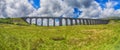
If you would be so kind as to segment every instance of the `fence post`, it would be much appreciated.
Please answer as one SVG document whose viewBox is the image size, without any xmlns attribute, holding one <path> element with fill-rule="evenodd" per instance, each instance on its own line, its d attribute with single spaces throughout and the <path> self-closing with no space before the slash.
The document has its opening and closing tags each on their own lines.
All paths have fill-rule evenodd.
<svg viewBox="0 0 120 50">
<path fill-rule="evenodd" d="M 81 25 L 81 19 L 79 19 L 79 25 Z"/>
<path fill-rule="evenodd" d="M 98 20 L 96 18 L 96 25 L 98 25 Z"/>
<path fill-rule="evenodd" d="M 97 21 L 97 24 L 99 24 L 99 18 Z"/>
<path fill-rule="evenodd" d="M 100 23 L 100 18 L 99 20 L 99 25 Z"/>
<path fill-rule="evenodd" d="M 102 24 L 102 20 L 100 20 L 100 24 Z"/>
<path fill-rule="evenodd" d="M 37 18 L 35 18 L 35 25 L 39 25 L 37 23 Z"/>
<path fill-rule="evenodd" d="M 57 18 L 57 19 L 59 19 L 59 26 L 62 26 L 63 25 L 63 21 L 62 21 L 64 19 L 65 20 L 65 24 L 67 27 L 69 24 L 68 22 L 70 22 L 70 25 L 74 25 L 75 24 L 76 25 L 80 24 L 81 25 L 82 24 L 82 25 L 98 25 L 98 24 L 108 24 L 109 23 L 109 20 L 102 20 L 102 19 L 84 19 L 84 18 L 82 19 L 82 18 Z M 43 22 L 44 22 L 44 19 L 47 19 L 47 26 L 50 26 L 50 19 L 51 17 L 26 17 L 26 18 L 24 17 L 22 19 L 27 22 L 26 20 L 29 19 L 29 21 L 28 22 L 29 24 L 32 24 L 32 21 L 35 18 L 35 25 L 38 25 L 38 18 L 40 18 L 41 19 L 41 26 L 44 26 L 44 23 Z M 53 26 L 55 26 L 57 24 L 55 23 L 56 18 L 54 17 L 52 19 L 53 19 Z M 75 20 L 75 21 L 72 21 Z M 69 20 L 69 21 L 68 21 Z"/>
<path fill-rule="evenodd" d="M 97 21 L 97 24 L 99 24 L 99 18 Z"/>
<path fill-rule="evenodd" d="M 47 26 L 49 26 L 49 18 L 47 18 Z"/>
<path fill-rule="evenodd" d="M 77 19 L 77 25 L 79 25 L 79 19 Z"/>
<path fill-rule="evenodd" d="M 86 19 L 86 25 L 89 25 L 89 19 Z"/>
<path fill-rule="evenodd" d="M 53 26 L 55 26 L 55 18 L 53 18 Z"/>
<path fill-rule="evenodd" d="M 41 26 L 43 26 L 43 18 L 41 18 Z"/>
<path fill-rule="evenodd" d="M 66 24 L 67 27 L 68 25 L 68 20 L 69 19 L 65 18 Z"/>
<path fill-rule="evenodd" d="M 89 19 L 89 25 L 91 25 L 91 19 Z"/>
<path fill-rule="evenodd" d="M 97 20 L 95 18 L 95 25 L 97 25 Z"/>
<path fill-rule="evenodd" d="M 77 19 L 75 17 L 75 25 L 77 25 Z"/>
<path fill-rule="evenodd" d="M 62 18 L 59 18 L 59 26 L 62 26 Z"/>
<path fill-rule="evenodd" d="M 93 19 L 93 25 L 95 25 L 95 19 Z"/>
<path fill-rule="evenodd" d="M 28 18 L 30 19 L 30 24 L 32 24 L 32 18 Z"/>
<path fill-rule="evenodd" d="M 85 25 L 85 19 L 81 19 L 83 20 L 83 25 Z"/>
<path fill-rule="evenodd" d="M 101 23 L 102 25 L 104 21 L 102 19 Z"/>
<path fill-rule="evenodd" d="M 70 25 L 73 25 L 73 20 L 74 19 L 70 18 Z"/>
<path fill-rule="evenodd" d="M 98 20 L 95 19 L 96 23 L 95 21 L 96 25 L 97 25 Z"/>
</svg>

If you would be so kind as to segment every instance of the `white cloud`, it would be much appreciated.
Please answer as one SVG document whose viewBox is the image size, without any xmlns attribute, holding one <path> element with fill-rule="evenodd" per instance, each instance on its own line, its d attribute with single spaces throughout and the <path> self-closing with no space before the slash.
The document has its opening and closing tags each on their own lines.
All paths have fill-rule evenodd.
<svg viewBox="0 0 120 50">
<path fill-rule="evenodd" d="M 116 10 L 113 8 L 113 7 L 119 3 L 115 2 L 110 1 L 112 2 L 107 2 L 106 4 L 106 8 L 103 10 L 101 10 L 101 15 L 100 15 L 102 18 L 107 17 L 116 16 L 120 16 L 120 9 Z"/>
<path fill-rule="evenodd" d="M 41 8 L 40 8 L 37 10 L 34 8 L 33 7 L 31 4 L 35 3 L 31 0 L 30 4 L 28 1 L 29 0 L 0 0 L 0 17 L 16 17 L 31 16 L 43 16 L 43 17 L 45 16 L 58 17 L 62 15 L 65 17 L 69 17 L 73 16 L 73 8 L 75 7 L 80 9 L 80 11 L 81 9 L 83 13 L 79 16 L 81 17 L 88 18 L 96 18 L 101 17 L 116 16 L 120 16 L 119 13 L 120 15 L 120 10 L 118 9 L 119 10 L 114 10 L 113 7 L 114 6 L 119 3 L 115 2 L 109 2 L 105 4 L 106 6 L 105 10 L 104 8 L 103 10 L 98 3 L 93 0 L 63 0 L 65 1 L 59 0 L 41 0 Z"/>
<path fill-rule="evenodd" d="M 1 13 L 0 16 L 7 17 L 20 17 L 29 15 L 33 10 L 34 12 L 34 9 L 30 4 L 29 5 L 27 0 L 8 0 L 10 1 L 6 0 L 1 0 L 0 4 L 1 4 L 0 11 L 1 9 Z M 1 2 L 2 2 L 3 3 L 1 3 Z"/>
</svg>

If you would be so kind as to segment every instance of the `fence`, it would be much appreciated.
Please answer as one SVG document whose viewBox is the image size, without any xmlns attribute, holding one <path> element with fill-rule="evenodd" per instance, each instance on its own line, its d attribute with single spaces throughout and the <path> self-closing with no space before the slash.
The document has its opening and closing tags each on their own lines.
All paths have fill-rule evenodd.
<svg viewBox="0 0 120 50">
<path fill-rule="evenodd" d="M 41 24 L 40 26 L 44 26 L 43 23 L 45 22 L 43 22 L 45 18 L 47 21 L 46 20 L 47 26 L 50 26 L 50 21 L 51 23 L 50 19 L 54 20 L 53 21 L 52 25 L 53 23 L 53 26 L 56 26 L 56 22 L 59 22 L 59 26 L 63 26 L 63 22 L 65 22 L 65 24 L 66 26 L 71 25 L 91 25 L 104 24 L 108 24 L 109 22 L 109 20 L 98 19 L 94 19 L 80 18 L 72 18 L 58 17 L 23 17 L 22 19 L 27 22 L 27 23 L 32 24 L 32 20 L 35 19 L 35 24 L 38 25 L 38 22 L 42 23 Z M 40 21 L 37 20 L 40 19 L 42 20 Z M 29 19 L 29 21 L 26 20 Z M 56 21 L 57 18 L 58 21 Z M 69 25 L 68 23 L 69 21 Z M 65 21 L 63 21 L 63 20 L 64 20 Z"/>
</svg>

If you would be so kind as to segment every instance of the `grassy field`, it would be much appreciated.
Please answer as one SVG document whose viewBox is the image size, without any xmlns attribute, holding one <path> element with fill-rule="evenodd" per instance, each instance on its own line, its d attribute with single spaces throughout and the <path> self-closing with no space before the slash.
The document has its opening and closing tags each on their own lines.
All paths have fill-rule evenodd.
<svg viewBox="0 0 120 50">
<path fill-rule="evenodd" d="M 17 19 L 17 18 L 13 20 L 9 19 L 0 19 L 0 50 L 120 50 L 120 21 L 118 20 L 111 20 L 111 22 L 109 24 L 105 25 L 83 25 L 69 26 L 53 27 L 42 27 L 33 25 L 29 25 L 25 23 L 25 22 L 20 19 Z"/>
</svg>

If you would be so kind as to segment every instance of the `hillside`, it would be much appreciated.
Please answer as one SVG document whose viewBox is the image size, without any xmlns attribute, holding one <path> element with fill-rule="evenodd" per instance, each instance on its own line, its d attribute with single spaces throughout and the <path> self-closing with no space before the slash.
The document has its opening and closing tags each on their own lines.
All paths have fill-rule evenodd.
<svg viewBox="0 0 120 50">
<path fill-rule="evenodd" d="M 109 19 L 120 20 L 120 16 L 110 16 L 112 17 L 101 18 L 102 19 Z"/>
<path fill-rule="evenodd" d="M 29 25 L 22 20 L 18 18 L 13 18 L 13 20 L 9 19 L 0 19 L 0 50 L 120 50 L 120 21 L 118 20 L 111 20 L 111 22 L 109 24 L 105 25 L 84 25 L 68 26 L 62 26 L 58 27 L 60 26 L 54 27 L 44 27 L 32 25 Z"/>
</svg>

